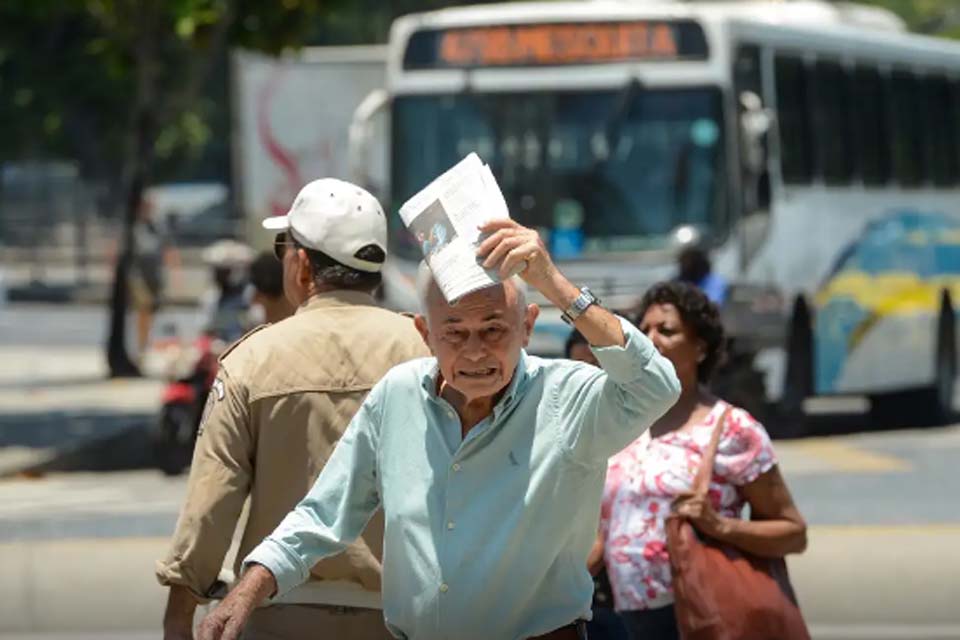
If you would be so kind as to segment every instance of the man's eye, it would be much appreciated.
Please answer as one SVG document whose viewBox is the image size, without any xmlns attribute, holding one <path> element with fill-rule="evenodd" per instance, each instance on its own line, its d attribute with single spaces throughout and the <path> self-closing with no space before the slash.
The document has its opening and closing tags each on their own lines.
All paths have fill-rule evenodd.
<svg viewBox="0 0 960 640">
<path fill-rule="evenodd" d="M 447 331 L 445 336 L 448 341 L 455 342 L 461 342 L 464 338 L 464 332 L 460 331 Z"/>
<path fill-rule="evenodd" d="M 485 335 L 487 338 L 491 338 L 496 339 L 503 335 L 504 331 L 503 327 L 491 327 L 484 330 Z"/>
</svg>

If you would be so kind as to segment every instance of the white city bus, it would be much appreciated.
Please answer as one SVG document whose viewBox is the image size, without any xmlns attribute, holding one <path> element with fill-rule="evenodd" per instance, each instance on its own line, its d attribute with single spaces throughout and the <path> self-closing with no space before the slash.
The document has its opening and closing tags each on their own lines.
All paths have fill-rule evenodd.
<svg viewBox="0 0 960 640">
<path fill-rule="evenodd" d="M 733 386 L 753 400 L 765 393 L 793 408 L 811 394 L 864 394 L 877 399 L 924 399 L 912 406 L 943 419 L 951 406 L 956 357 L 953 289 L 960 266 L 958 118 L 960 114 L 960 44 L 907 34 L 892 13 L 820 2 L 656 3 L 603 1 L 506 4 L 457 8 L 406 16 L 395 21 L 389 42 L 386 91 L 367 100 L 355 117 L 353 136 L 358 159 L 379 106 L 389 115 L 387 201 L 392 209 L 471 150 L 492 166 L 516 220 L 541 230 L 560 266 L 573 281 L 590 287 L 610 308 L 629 308 L 652 282 L 673 277 L 677 248 L 694 238 L 709 248 L 715 271 L 731 283 L 723 310 L 741 363 L 755 368 Z M 401 306 L 413 305 L 412 278 L 420 254 L 395 215 L 391 217 L 392 260 L 386 281 L 386 297 Z M 556 355 L 568 331 L 555 309 L 544 310 L 531 350 Z"/>
</svg>

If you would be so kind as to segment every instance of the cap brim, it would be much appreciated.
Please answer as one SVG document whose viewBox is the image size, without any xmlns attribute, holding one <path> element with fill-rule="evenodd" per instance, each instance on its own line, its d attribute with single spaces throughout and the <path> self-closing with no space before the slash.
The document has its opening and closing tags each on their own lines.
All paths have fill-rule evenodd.
<svg viewBox="0 0 960 640">
<path fill-rule="evenodd" d="M 281 216 L 274 216 L 267 218 L 262 221 L 262 228 L 269 230 L 275 230 L 277 231 L 289 229 L 289 215 L 283 215 Z"/>
</svg>

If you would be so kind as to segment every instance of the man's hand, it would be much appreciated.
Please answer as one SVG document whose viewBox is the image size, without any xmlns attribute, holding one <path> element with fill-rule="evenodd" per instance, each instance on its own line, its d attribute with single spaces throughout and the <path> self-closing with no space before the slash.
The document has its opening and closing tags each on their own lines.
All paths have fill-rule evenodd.
<svg viewBox="0 0 960 640">
<path fill-rule="evenodd" d="M 480 245 L 477 253 L 483 260 L 482 266 L 487 269 L 497 269 L 502 279 L 517 274 L 531 286 L 547 296 L 557 287 L 558 278 L 562 278 L 537 231 L 522 226 L 511 219 L 499 219 L 489 221 L 480 227 L 481 232 L 489 235 Z"/>
<path fill-rule="evenodd" d="M 277 588 L 276 580 L 270 571 L 261 565 L 253 565 L 237 585 L 221 603 L 203 619 L 198 631 L 198 640 L 237 640 L 252 612 L 258 604 L 275 592 Z"/>
<path fill-rule="evenodd" d="M 563 276 L 554 263 L 539 235 L 535 230 L 524 227 L 511 219 L 496 219 L 479 226 L 480 232 L 490 234 L 478 247 L 477 254 L 483 259 L 482 266 L 488 269 L 497 268 L 502 278 L 518 273 L 529 285 L 535 288 L 558 309 L 565 310 L 580 296 L 580 289 Z M 599 347 L 625 344 L 625 338 L 619 322 L 613 314 L 597 305 L 592 305 L 575 321 L 575 326 L 587 339 L 590 345 Z"/>
<path fill-rule="evenodd" d="M 169 592 L 168 599 L 163 621 L 163 640 L 193 640 L 193 619 L 197 601 L 189 590 L 181 585 L 171 585 Z"/>
</svg>

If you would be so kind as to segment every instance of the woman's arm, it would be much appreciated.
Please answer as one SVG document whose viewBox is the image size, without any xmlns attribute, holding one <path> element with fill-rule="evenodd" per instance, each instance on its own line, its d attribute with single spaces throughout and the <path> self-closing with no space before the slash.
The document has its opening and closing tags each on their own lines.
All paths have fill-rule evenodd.
<svg viewBox="0 0 960 640">
<path fill-rule="evenodd" d="M 775 466 L 752 482 L 739 488 L 751 507 L 751 520 L 723 517 L 716 513 L 708 501 L 691 496 L 683 496 L 675 503 L 674 510 L 677 514 L 687 517 L 696 528 L 704 534 L 758 556 L 776 558 L 803 551 L 807 546 L 806 523 L 794 503 L 778 467 Z"/>
<path fill-rule="evenodd" d="M 604 543 L 602 534 L 598 532 L 597 536 L 587 558 L 587 568 L 592 576 L 598 575 L 604 567 Z"/>
</svg>

